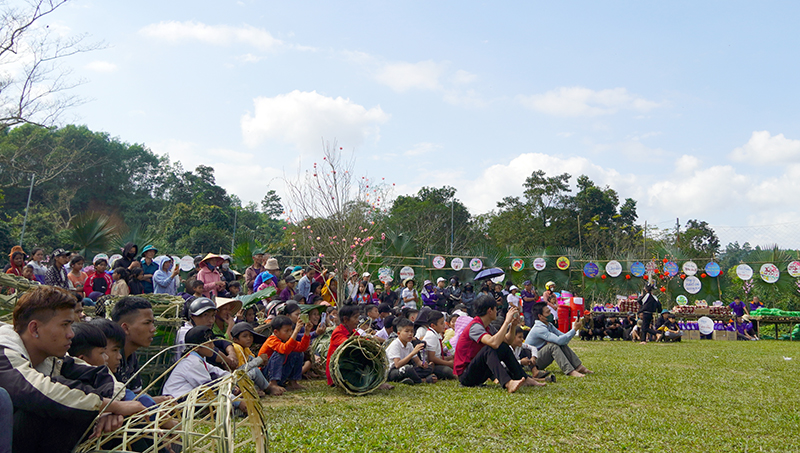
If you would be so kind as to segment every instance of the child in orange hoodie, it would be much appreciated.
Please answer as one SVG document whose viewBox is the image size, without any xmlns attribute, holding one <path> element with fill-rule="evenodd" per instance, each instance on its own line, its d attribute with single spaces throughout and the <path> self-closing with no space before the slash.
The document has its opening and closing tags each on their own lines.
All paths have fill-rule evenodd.
<svg viewBox="0 0 800 453">
<path fill-rule="evenodd" d="M 295 339 L 303 326 L 301 322 L 294 324 L 289 317 L 280 315 L 274 318 L 271 322 L 273 333 L 265 342 L 259 350 L 258 356 L 266 354 L 269 358 L 264 371 L 269 383 L 267 390 L 272 395 L 281 395 L 284 391 L 304 389 L 297 381 L 302 377 L 303 354 L 310 344 L 310 333 L 313 327 L 309 322 L 305 328 L 305 334 L 299 342 Z"/>
</svg>

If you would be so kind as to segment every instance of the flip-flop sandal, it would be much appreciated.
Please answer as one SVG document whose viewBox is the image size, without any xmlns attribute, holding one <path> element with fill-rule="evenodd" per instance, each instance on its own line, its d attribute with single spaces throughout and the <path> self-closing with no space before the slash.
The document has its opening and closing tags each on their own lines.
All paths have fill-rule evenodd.
<svg viewBox="0 0 800 453">
<path fill-rule="evenodd" d="M 549 374 L 545 380 L 548 382 L 553 383 L 557 382 L 556 381 L 556 376 L 553 374 Z"/>
<path fill-rule="evenodd" d="M 433 374 L 432 375 L 425 378 L 425 382 L 429 384 L 435 383 Z"/>
<path fill-rule="evenodd" d="M 535 377 L 535 378 L 542 379 L 552 374 L 548 371 L 540 370 Z"/>
</svg>

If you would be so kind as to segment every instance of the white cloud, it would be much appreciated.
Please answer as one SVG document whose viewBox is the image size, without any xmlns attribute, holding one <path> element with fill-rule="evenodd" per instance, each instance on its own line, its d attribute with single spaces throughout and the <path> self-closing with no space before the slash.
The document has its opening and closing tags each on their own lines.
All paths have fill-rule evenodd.
<svg viewBox="0 0 800 453">
<path fill-rule="evenodd" d="M 454 84 L 460 85 L 464 85 L 472 83 L 477 80 L 477 75 L 468 72 L 464 70 L 457 70 L 453 76 L 452 75 L 452 80 Z"/>
<path fill-rule="evenodd" d="M 445 64 L 429 60 L 416 63 L 400 62 L 392 63 L 388 63 L 379 68 L 375 76 L 376 80 L 388 86 L 395 91 L 402 92 L 412 89 L 417 89 L 436 90 L 441 88 L 439 79 L 443 74 L 445 70 Z"/>
<path fill-rule="evenodd" d="M 800 161 L 800 140 L 787 139 L 783 134 L 772 136 L 769 131 L 754 131 L 746 144 L 741 147 L 737 148 L 730 154 L 730 158 L 736 161 L 747 162 L 751 164 L 771 164 L 791 162 L 796 162 Z"/>
<path fill-rule="evenodd" d="M 332 98 L 313 92 L 303 92 L 296 90 L 289 93 L 271 97 L 259 97 L 254 99 L 254 112 L 243 115 L 241 121 L 243 140 L 247 146 L 254 147 L 268 140 L 278 140 L 294 145 L 300 152 L 319 152 L 322 139 L 329 140 L 336 139 L 345 146 L 355 147 L 370 139 L 377 141 L 380 137 L 379 125 L 389 120 L 390 116 L 378 106 L 368 109 L 347 99 L 340 97 Z"/>
<path fill-rule="evenodd" d="M 630 110 L 640 112 L 645 112 L 658 107 L 659 103 L 631 94 L 624 88 L 608 89 L 597 91 L 582 87 L 561 87 L 542 94 L 527 96 L 519 95 L 518 100 L 523 106 L 550 115 L 567 117 L 592 116 L 613 114 L 621 110 Z"/>
<path fill-rule="evenodd" d="M 198 41 L 208 44 L 224 46 L 234 44 L 245 44 L 263 50 L 270 50 L 282 45 L 282 41 L 273 37 L 268 31 L 248 25 L 244 25 L 236 27 L 225 25 L 207 25 L 200 22 L 188 21 L 184 22 L 170 21 L 164 21 L 154 24 L 148 25 L 141 29 L 140 33 L 148 37 L 165 40 L 171 42 Z"/>
<path fill-rule="evenodd" d="M 404 156 L 418 156 L 426 154 L 440 150 L 443 147 L 440 145 L 428 142 L 421 142 L 423 143 L 418 143 L 412 146 L 412 148 L 408 150 L 403 153 Z"/>
<path fill-rule="evenodd" d="M 88 69 L 92 71 L 105 73 L 109 73 L 113 72 L 117 70 L 117 65 L 113 63 L 105 61 L 93 61 L 86 65 L 86 69 Z"/>
</svg>

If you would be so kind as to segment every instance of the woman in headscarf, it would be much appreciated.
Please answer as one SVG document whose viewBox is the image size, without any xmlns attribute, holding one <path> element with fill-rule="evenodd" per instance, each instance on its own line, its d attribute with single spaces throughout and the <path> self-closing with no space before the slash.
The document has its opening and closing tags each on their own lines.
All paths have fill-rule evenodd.
<svg viewBox="0 0 800 453">
<path fill-rule="evenodd" d="M 138 252 L 138 246 L 131 242 L 124 244 L 121 255 L 123 256 L 115 261 L 113 267 L 115 268 L 119 267 L 123 267 L 129 270 L 131 265 L 135 260 L 135 258 Z"/>
<path fill-rule="evenodd" d="M 196 278 L 204 283 L 204 287 L 203 296 L 211 298 L 215 298 L 219 292 L 225 290 L 225 283 L 222 281 L 221 276 L 217 270 L 217 267 L 221 265 L 223 260 L 220 256 L 209 253 L 198 265 L 199 271 Z"/>
<path fill-rule="evenodd" d="M 168 256 L 163 255 L 154 259 L 155 264 L 158 266 L 158 270 L 153 274 L 153 281 L 154 293 L 159 294 L 163 294 L 176 295 L 178 286 L 180 283 L 180 279 L 179 275 L 180 269 L 179 265 L 173 267 L 174 261 Z"/>
<path fill-rule="evenodd" d="M 45 277 L 45 284 L 47 285 L 60 287 L 69 290 L 71 286 L 64 265 L 68 263 L 70 259 L 70 253 L 61 248 L 53 250 L 51 258 L 50 264 Z"/>
<path fill-rule="evenodd" d="M 9 256 L 10 260 L 10 265 L 5 273 L 14 275 L 22 277 L 23 271 L 24 266 L 25 268 L 25 253 L 20 250 L 12 251 Z"/>
<path fill-rule="evenodd" d="M 338 283 L 335 277 L 331 276 L 326 282 L 322 289 L 321 293 L 323 305 L 335 306 L 337 305 L 338 289 Z"/>
</svg>

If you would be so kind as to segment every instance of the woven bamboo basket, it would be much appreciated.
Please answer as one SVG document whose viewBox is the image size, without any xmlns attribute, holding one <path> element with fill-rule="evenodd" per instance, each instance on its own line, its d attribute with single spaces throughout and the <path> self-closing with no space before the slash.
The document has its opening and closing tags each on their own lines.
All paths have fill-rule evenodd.
<svg viewBox="0 0 800 453">
<path fill-rule="evenodd" d="M 376 341 L 358 336 L 354 336 L 342 343 L 331 356 L 329 365 L 332 378 L 335 384 L 349 394 L 356 396 L 366 395 L 372 392 L 385 382 L 387 377 L 388 363 L 385 351 Z"/>
</svg>

